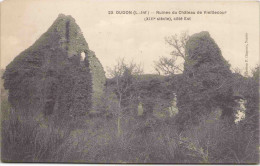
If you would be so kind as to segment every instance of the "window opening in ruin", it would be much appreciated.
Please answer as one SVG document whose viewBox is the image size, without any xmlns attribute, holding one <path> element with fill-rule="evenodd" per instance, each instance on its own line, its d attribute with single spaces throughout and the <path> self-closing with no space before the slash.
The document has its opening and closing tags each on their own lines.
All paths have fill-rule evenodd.
<svg viewBox="0 0 260 166">
<path fill-rule="evenodd" d="M 80 60 L 83 61 L 84 61 L 84 60 L 86 56 L 85 52 L 82 52 L 81 55 Z"/>
</svg>

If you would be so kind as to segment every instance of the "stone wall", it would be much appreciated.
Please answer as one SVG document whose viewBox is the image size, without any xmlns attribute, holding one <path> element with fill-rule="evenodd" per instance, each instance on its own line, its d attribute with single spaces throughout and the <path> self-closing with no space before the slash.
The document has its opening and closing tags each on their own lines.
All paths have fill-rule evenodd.
<svg viewBox="0 0 260 166">
<path fill-rule="evenodd" d="M 79 27 L 71 16 L 66 16 L 61 13 L 48 30 L 30 47 L 21 53 L 7 66 L 3 77 L 5 81 L 4 85 L 9 91 L 9 101 L 14 108 L 27 114 L 42 113 L 42 112 L 46 115 L 56 114 L 60 116 L 71 117 L 86 115 L 90 111 L 94 109 L 97 101 L 99 100 L 103 93 L 105 78 L 105 73 L 101 64 L 98 59 L 88 46 Z M 83 52 L 87 55 L 83 60 L 81 56 Z"/>
<path fill-rule="evenodd" d="M 86 58 L 88 59 L 90 72 L 92 77 L 93 93 L 92 98 L 93 108 L 93 112 L 99 103 L 100 104 L 101 101 L 100 100 L 102 96 L 104 93 L 104 91 L 106 79 L 104 70 L 100 62 L 96 56 L 94 52 L 89 50 L 89 51 L 86 52 Z"/>
</svg>

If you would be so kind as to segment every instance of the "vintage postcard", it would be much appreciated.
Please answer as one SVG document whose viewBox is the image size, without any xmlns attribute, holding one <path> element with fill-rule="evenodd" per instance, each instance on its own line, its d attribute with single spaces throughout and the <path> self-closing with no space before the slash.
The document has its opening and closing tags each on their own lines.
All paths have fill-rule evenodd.
<svg viewBox="0 0 260 166">
<path fill-rule="evenodd" d="M 153 164 L 258 164 L 259 158 L 259 2 L 255 1 L 201 1 L 197 2 L 163 1 L 136 1 L 44 0 L 4 0 L 1 4 L 1 161 L 7 163 L 11 162 L 20 163 L 82 163 Z"/>
</svg>

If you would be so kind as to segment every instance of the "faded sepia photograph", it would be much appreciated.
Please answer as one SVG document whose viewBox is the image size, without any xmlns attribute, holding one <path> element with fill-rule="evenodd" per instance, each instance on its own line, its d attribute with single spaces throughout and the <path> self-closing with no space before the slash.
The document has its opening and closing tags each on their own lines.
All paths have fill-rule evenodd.
<svg viewBox="0 0 260 166">
<path fill-rule="evenodd" d="M 59 0 L 5 0 L 0 3 L 1 21 L 1 62 L 1 162 L 6 163 L 60 163 L 135 164 L 259 164 L 259 56 L 259 16 L 259 2 L 255 1 L 218 1 L 185 2 L 173 1 L 133 1 L 127 0 L 123 1 Z"/>
</svg>

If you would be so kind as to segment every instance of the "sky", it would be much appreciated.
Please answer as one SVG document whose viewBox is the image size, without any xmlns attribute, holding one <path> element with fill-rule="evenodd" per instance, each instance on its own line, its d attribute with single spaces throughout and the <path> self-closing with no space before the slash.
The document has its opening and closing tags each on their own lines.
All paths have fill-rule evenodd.
<svg viewBox="0 0 260 166">
<path fill-rule="evenodd" d="M 49 28 L 60 13 L 73 16 L 81 29 L 90 49 L 96 53 L 96 55 L 101 62 L 105 70 L 114 65 L 119 58 L 125 58 L 127 62 L 132 61 L 142 64 L 145 73 L 155 73 L 154 66 L 154 62 L 162 56 L 170 56 L 172 48 L 165 43 L 165 37 L 180 33 L 184 31 L 188 31 L 190 35 L 204 31 L 208 31 L 220 48 L 225 59 L 228 60 L 232 68 L 238 68 L 244 73 L 246 65 L 245 61 L 246 47 L 245 40 L 248 33 L 248 61 L 249 71 L 259 63 L 259 4 L 255 2 L 181 2 L 163 1 L 159 2 L 155 1 L 113 1 L 61 0 L 5 0 L 1 5 L 1 68 L 5 68 L 16 56 L 30 46 Z M 226 14 L 188 15 L 169 15 L 172 17 L 191 17 L 190 21 L 143 21 L 149 15 L 138 15 L 108 14 L 108 11 L 150 11 L 149 17 L 159 16 L 163 17 L 167 15 L 155 15 L 150 12 L 163 11 L 226 11 Z"/>
</svg>

